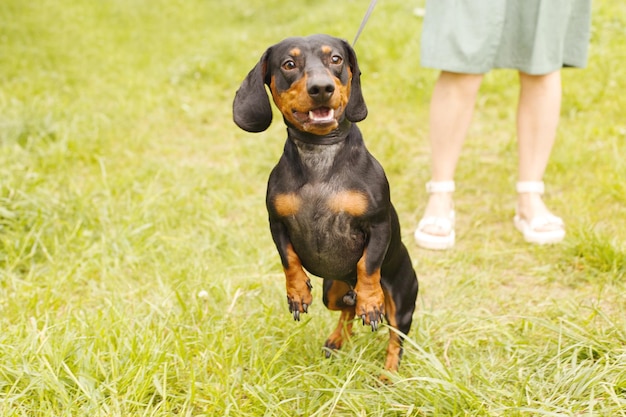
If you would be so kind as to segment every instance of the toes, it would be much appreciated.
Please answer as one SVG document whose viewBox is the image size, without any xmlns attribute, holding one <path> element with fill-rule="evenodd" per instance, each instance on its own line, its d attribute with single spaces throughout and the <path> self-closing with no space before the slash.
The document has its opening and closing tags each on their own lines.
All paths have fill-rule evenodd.
<svg viewBox="0 0 626 417">
<path fill-rule="evenodd" d="M 300 307 L 299 303 L 295 302 L 291 302 L 289 306 L 289 309 L 292 314 L 295 321 L 300 321 Z"/>
<path fill-rule="evenodd" d="M 379 322 L 376 320 L 371 321 L 371 326 L 372 332 L 373 332 L 377 331 Z"/>
<path fill-rule="evenodd" d="M 309 304 L 305 303 L 301 303 L 292 299 L 289 297 L 287 297 L 289 309 L 289 312 L 292 313 L 293 317 L 295 321 L 300 321 L 300 317 L 302 313 L 308 313 Z"/>
<path fill-rule="evenodd" d="M 326 358 L 330 358 L 333 352 L 341 348 L 335 342 L 331 340 L 327 340 L 324 345 L 323 350 Z"/>
<path fill-rule="evenodd" d="M 312 285 L 309 279 L 305 281 L 306 286 L 302 286 L 298 288 L 292 288 L 291 291 L 288 285 L 287 300 L 290 312 L 293 316 L 295 321 L 299 321 L 301 314 L 306 314 L 312 301 L 311 293 Z"/>
<path fill-rule="evenodd" d="M 384 316 L 380 309 L 375 309 L 375 310 L 361 314 L 360 318 L 361 318 L 364 326 L 369 324 L 371 327 L 373 332 L 378 330 L 379 325 L 383 323 L 383 318 Z"/>
</svg>

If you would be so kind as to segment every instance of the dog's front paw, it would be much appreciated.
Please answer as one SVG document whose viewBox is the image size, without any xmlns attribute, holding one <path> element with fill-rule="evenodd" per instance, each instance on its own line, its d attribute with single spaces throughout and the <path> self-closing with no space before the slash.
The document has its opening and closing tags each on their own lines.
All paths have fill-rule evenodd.
<svg viewBox="0 0 626 417">
<path fill-rule="evenodd" d="M 299 321 L 301 313 L 308 313 L 308 308 L 312 302 L 312 297 L 311 293 L 312 285 L 309 279 L 306 280 L 306 285 L 301 285 L 297 287 L 288 288 L 287 299 L 290 313 L 292 313 L 294 320 Z"/>
<path fill-rule="evenodd" d="M 370 325 L 373 331 L 377 330 L 379 325 L 382 324 L 385 311 L 384 310 L 384 294 L 381 288 L 379 287 L 376 289 L 357 291 L 356 312 L 357 316 L 361 318 L 363 325 Z"/>
</svg>

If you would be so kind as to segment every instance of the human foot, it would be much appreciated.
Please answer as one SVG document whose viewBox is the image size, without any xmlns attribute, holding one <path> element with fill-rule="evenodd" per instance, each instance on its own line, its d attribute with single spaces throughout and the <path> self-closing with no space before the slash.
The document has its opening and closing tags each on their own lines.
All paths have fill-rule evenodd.
<svg viewBox="0 0 626 417">
<path fill-rule="evenodd" d="M 514 223 L 516 227 L 523 235 L 525 240 L 530 243 L 543 244 L 557 243 L 563 241 L 565 234 L 565 230 L 563 220 L 550 212 L 543 201 L 541 196 L 544 192 L 544 183 L 540 181 L 517 182 L 516 187 L 518 194 L 517 212 L 514 218 Z"/>
<path fill-rule="evenodd" d="M 415 239 L 418 245 L 426 249 L 439 250 L 443 250 L 453 248 L 455 241 L 455 235 L 454 226 L 455 214 L 453 208 L 452 194 L 455 189 L 455 185 L 453 181 L 431 181 L 426 184 L 426 189 L 430 195 L 424 216 L 420 221 L 415 232 Z"/>
</svg>

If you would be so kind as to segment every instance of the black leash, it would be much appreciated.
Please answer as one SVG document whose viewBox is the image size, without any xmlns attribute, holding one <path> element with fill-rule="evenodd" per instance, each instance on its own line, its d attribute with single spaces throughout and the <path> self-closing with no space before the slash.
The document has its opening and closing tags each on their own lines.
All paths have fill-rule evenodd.
<svg viewBox="0 0 626 417">
<path fill-rule="evenodd" d="M 354 47 L 369 18 L 377 2 L 377 0 L 371 0 L 371 1 L 367 10 L 363 18 L 359 28 L 357 32 L 353 42 L 352 45 Z"/>
</svg>

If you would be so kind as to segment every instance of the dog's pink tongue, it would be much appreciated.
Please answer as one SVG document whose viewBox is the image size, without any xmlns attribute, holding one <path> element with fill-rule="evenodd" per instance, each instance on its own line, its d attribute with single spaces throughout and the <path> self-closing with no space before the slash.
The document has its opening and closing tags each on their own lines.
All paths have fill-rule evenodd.
<svg viewBox="0 0 626 417">
<path fill-rule="evenodd" d="M 320 108 L 319 108 L 309 111 L 309 118 L 313 121 L 315 122 L 326 121 L 332 120 L 334 115 L 334 111 L 331 109 L 324 107 Z"/>
</svg>

